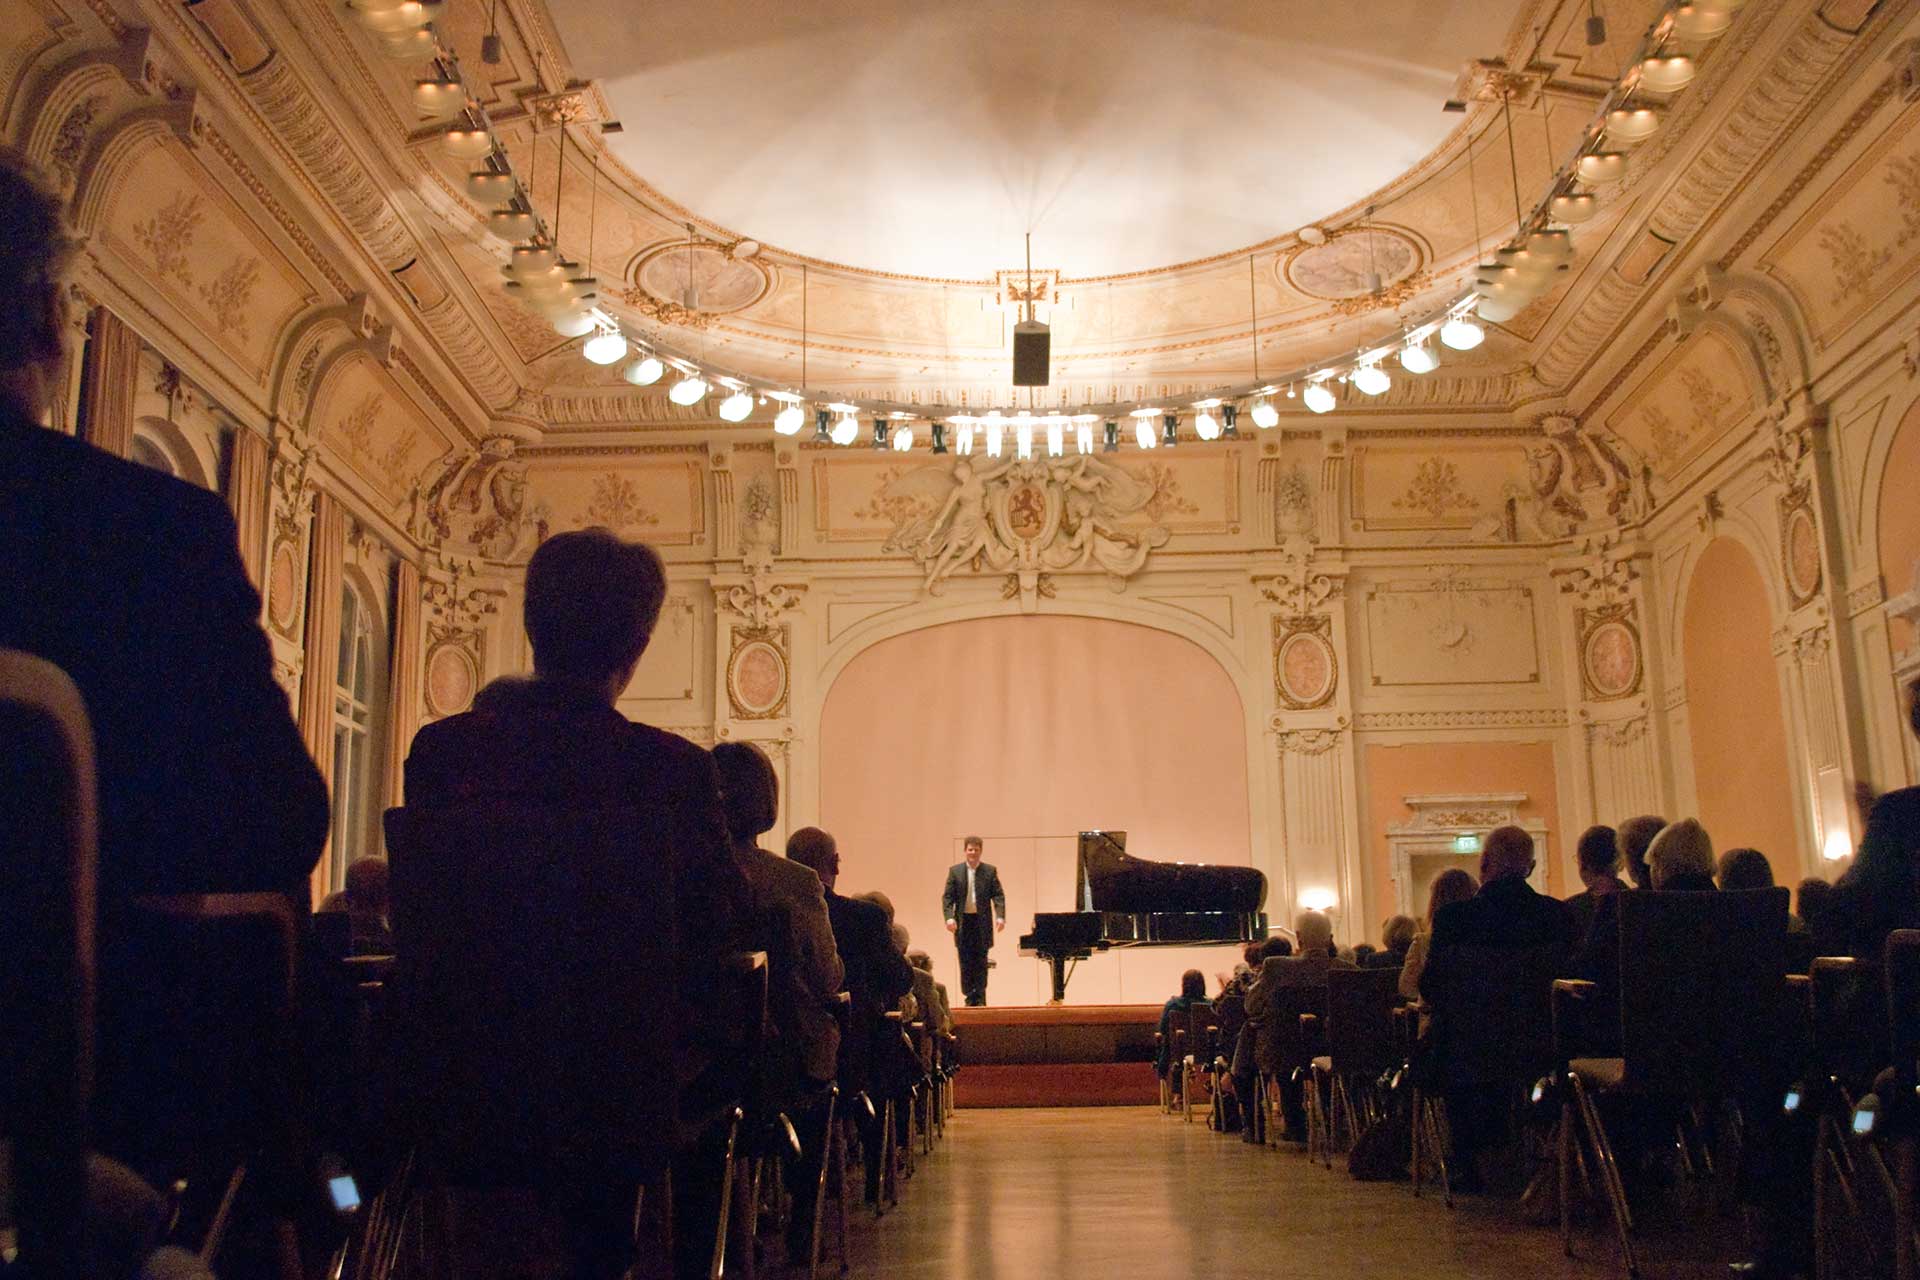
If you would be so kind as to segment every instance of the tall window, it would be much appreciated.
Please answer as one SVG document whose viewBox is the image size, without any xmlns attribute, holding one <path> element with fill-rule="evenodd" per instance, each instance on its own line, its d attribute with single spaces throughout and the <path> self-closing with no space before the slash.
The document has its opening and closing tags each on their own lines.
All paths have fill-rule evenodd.
<svg viewBox="0 0 1920 1280">
<path fill-rule="evenodd" d="M 343 888 L 346 866 L 370 851 L 372 823 L 375 673 L 374 666 L 373 616 L 356 589 L 349 583 L 343 591 L 334 709 L 332 889 Z"/>
</svg>

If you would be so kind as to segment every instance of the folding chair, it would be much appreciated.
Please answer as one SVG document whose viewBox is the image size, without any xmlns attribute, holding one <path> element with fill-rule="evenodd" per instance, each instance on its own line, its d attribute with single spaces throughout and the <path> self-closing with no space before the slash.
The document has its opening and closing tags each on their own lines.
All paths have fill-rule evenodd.
<svg viewBox="0 0 1920 1280">
<path fill-rule="evenodd" d="M 1330 1166 L 1333 1152 L 1338 1149 L 1342 1120 L 1349 1144 L 1358 1137 L 1362 1123 L 1372 1123 L 1380 1114 L 1374 1086 L 1379 1077 L 1403 1061 L 1397 1040 L 1394 1010 L 1399 1001 L 1399 968 L 1377 968 L 1361 970 L 1329 970 L 1327 977 L 1327 1014 L 1324 1026 L 1325 1053 L 1312 1059 L 1314 1117 L 1324 1121 L 1309 1148 L 1318 1147 Z M 1323 1089 L 1328 1104 L 1323 1114 L 1318 1104 Z"/>
<path fill-rule="evenodd" d="M 1196 1087 L 1196 1080 L 1205 1068 L 1202 1064 L 1210 1064 L 1213 1055 L 1210 1051 L 1211 1037 L 1214 1030 L 1213 1006 L 1210 1001 L 1194 1000 L 1184 1012 L 1176 1014 L 1176 1043 L 1182 1051 L 1177 1061 L 1180 1069 L 1179 1105 L 1184 1120 L 1190 1124 L 1193 1118 L 1195 1095 L 1206 1091 Z"/>
<path fill-rule="evenodd" d="M 1584 1138 L 1600 1171 L 1629 1276 L 1639 1275 L 1631 1237 L 1632 1219 L 1614 1153 L 1596 1102 L 1603 1097 L 1707 1106 L 1759 1093 L 1778 1074 L 1776 1021 L 1785 1005 L 1787 889 L 1776 888 L 1743 892 L 1653 892 L 1622 895 L 1619 917 L 1621 1057 L 1570 1059 L 1558 1138 L 1562 1245 L 1571 1256 L 1571 1181 L 1577 1145 Z M 1556 999 L 1579 999 L 1591 983 L 1557 982 Z"/>
</svg>

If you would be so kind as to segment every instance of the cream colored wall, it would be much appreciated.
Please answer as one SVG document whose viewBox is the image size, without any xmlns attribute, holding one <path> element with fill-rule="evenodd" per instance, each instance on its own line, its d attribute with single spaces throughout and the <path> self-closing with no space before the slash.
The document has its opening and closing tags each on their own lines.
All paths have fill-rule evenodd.
<svg viewBox="0 0 1920 1280">
<path fill-rule="evenodd" d="M 1170 537 L 1130 579 L 1062 571 L 1028 598 L 1004 574 L 964 571 L 930 595 L 915 564 L 885 542 L 905 514 L 885 487 L 930 458 L 825 449 L 687 415 L 637 422 L 531 392 L 532 369 L 419 249 L 416 221 L 447 193 L 387 190 L 347 133 L 395 122 L 327 107 L 353 93 L 324 74 L 332 36 L 316 29 L 309 48 L 276 9 L 139 2 L 140 30 L 96 5 L 55 26 L 41 4 L 10 5 L 0 48 L 3 131 L 66 184 L 86 238 L 75 288 L 129 323 L 191 393 L 166 396 L 143 378 L 137 414 L 216 484 L 240 435 L 268 446 L 265 613 L 282 682 L 296 695 L 304 672 L 309 520 L 316 491 L 344 505 L 353 531 L 343 558 L 386 596 L 400 560 L 419 570 L 421 597 L 382 607 L 418 606 L 425 625 L 395 667 L 425 677 L 418 717 L 458 711 L 475 680 L 526 666 L 516 592 L 521 563 L 541 533 L 598 522 L 661 545 L 674 587 L 658 639 L 620 707 L 706 743 L 745 736 L 769 745 L 788 790 L 779 834 L 830 813 L 830 690 L 869 653 L 946 622 L 1123 621 L 1203 650 L 1234 694 L 1236 717 L 1212 722 L 1217 758 L 1243 760 L 1248 859 L 1270 875 L 1275 915 L 1288 915 L 1306 888 L 1333 891 L 1346 937 L 1371 936 L 1392 897 L 1378 860 L 1396 797 L 1430 777 L 1524 789 L 1550 829 L 1549 876 L 1570 887 L 1569 832 L 1637 812 L 1688 813 L 1724 804 L 1718 716 L 1685 633 L 1690 589 L 1715 538 L 1738 538 L 1762 583 L 1767 662 L 1780 698 L 1789 812 L 1767 837 L 1827 874 L 1827 837 L 1852 835 L 1848 786 L 1920 781 L 1895 689 L 1920 652 L 1890 607 L 1917 552 L 1907 491 L 1920 394 L 1920 243 L 1911 232 L 1920 109 L 1898 54 L 1920 19 L 1884 6 L 1858 38 L 1803 3 L 1752 39 L 1748 68 L 1683 155 L 1631 186 L 1638 229 L 1596 246 L 1594 268 L 1497 337 L 1532 361 L 1520 374 L 1486 366 L 1510 411 L 1400 398 L 1224 443 L 1116 457 L 1155 496 L 1148 514 Z M 1326 637 L 1337 678 L 1307 706 L 1281 688 L 1276 653 L 1301 633 Z M 1583 514 L 1565 519 L 1534 495 L 1531 470 L 1551 445 L 1601 478 L 1565 488 Z M 1727 117 L 1774 118 L 1785 106 L 1804 122 L 1760 157 L 1728 158 L 1744 136 Z M 777 706 L 743 705 L 738 675 L 784 669 Z"/>
</svg>

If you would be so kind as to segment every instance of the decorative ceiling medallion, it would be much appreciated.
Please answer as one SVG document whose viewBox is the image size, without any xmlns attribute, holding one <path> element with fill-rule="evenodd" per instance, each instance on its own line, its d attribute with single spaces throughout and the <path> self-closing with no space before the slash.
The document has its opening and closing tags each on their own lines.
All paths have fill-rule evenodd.
<svg viewBox="0 0 1920 1280">
<path fill-rule="evenodd" d="M 788 698 L 788 665 L 784 650 L 787 636 L 785 627 L 740 629 L 733 632 L 733 646 L 726 673 L 727 692 L 733 715 L 739 719 L 769 719 L 785 714 Z"/>
<path fill-rule="evenodd" d="M 686 323 L 665 313 L 671 311 L 686 317 L 720 315 L 739 311 L 762 299 L 771 284 L 768 272 L 757 264 L 732 257 L 721 247 L 705 244 L 688 245 L 682 243 L 664 245 L 642 254 L 629 273 L 637 289 L 627 293 L 629 303 L 645 311 L 653 303 L 653 317 L 667 323 Z"/>
<path fill-rule="evenodd" d="M 1303 710 L 1324 706 L 1333 697 L 1337 684 L 1337 656 L 1328 638 L 1330 619 L 1323 615 L 1316 617 L 1274 619 L 1275 686 L 1280 700 L 1288 709 Z"/>
<path fill-rule="evenodd" d="M 1821 586 L 1823 576 L 1817 525 L 1812 512 L 1808 487 L 1802 484 L 1790 491 L 1783 504 L 1781 519 L 1782 554 L 1785 576 L 1794 607 L 1802 606 L 1813 599 Z"/>
<path fill-rule="evenodd" d="M 1302 247 L 1283 258 L 1281 269 L 1285 282 L 1294 290 L 1317 299 L 1339 301 L 1368 298 L 1373 292 L 1369 285 L 1369 275 L 1377 271 L 1382 288 L 1388 290 L 1413 276 L 1423 264 L 1417 243 L 1403 233 L 1374 227 L 1335 232 L 1325 244 Z"/>
<path fill-rule="evenodd" d="M 1631 696 L 1639 691 L 1642 681 L 1643 667 L 1639 635 L 1632 623 L 1632 606 L 1611 606 L 1597 610 L 1579 610 L 1583 638 L 1581 646 L 1582 674 L 1590 697 L 1597 701 L 1607 701 Z"/>
</svg>

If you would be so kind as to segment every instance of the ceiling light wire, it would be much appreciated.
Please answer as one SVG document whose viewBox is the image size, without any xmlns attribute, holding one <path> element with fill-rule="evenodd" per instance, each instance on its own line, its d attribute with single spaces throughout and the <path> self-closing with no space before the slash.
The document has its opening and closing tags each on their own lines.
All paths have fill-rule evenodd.
<svg viewBox="0 0 1920 1280">
<path fill-rule="evenodd" d="M 1257 293 L 1257 278 L 1254 253 L 1248 253 L 1249 270 L 1250 326 L 1250 338 L 1252 345 L 1252 369 L 1254 382 L 1260 382 L 1259 367 Z"/>
<path fill-rule="evenodd" d="M 1516 222 L 1516 234 L 1523 223 L 1518 186 L 1517 159 L 1511 114 L 1511 92 L 1503 90 L 1502 96 L 1503 108 L 1510 159 L 1510 167 L 1512 178 L 1512 190 Z"/>
</svg>

